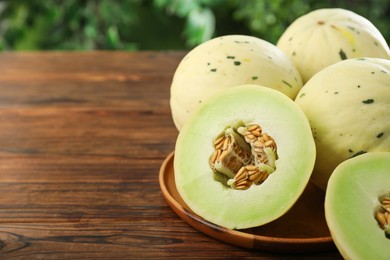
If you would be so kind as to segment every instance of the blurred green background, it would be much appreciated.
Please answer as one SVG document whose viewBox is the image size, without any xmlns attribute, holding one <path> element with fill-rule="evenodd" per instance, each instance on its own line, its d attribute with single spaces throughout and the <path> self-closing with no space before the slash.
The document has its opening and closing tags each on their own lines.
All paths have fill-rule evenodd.
<svg viewBox="0 0 390 260">
<path fill-rule="evenodd" d="M 64 50 L 168 50 L 189 49 L 213 37 L 229 34 L 244 34 L 256 36 L 275 44 L 285 28 L 295 19 L 311 10 L 327 7 L 339 7 L 351 10 L 367 18 L 381 31 L 388 43 L 390 39 L 390 0 L 327 0 L 319 2 L 318 0 L 275 0 L 271 1 L 263 0 L 125 0 L 119 1 L 111 0 L 25 0 L 2 0 L 0 4 L 0 51 Z"/>
</svg>

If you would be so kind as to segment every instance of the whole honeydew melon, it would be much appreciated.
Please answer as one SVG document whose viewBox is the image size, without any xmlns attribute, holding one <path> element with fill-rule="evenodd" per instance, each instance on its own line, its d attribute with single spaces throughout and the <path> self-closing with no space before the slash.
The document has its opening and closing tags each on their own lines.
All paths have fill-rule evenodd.
<svg viewBox="0 0 390 260">
<path fill-rule="evenodd" d="M 198 46 L 192 50 L 182 59 L 175 72 L 171 86 L 171 94 L 170 103 L 173 120 L 178 130 L 180 130 L 189 117 L 199 106 L 203 102 L 209 97 L 220 90 L 244 84 L 255 84 L 275 89 L 285 94 L 293 100 L 302 86 L 301 76 L 292 61 L 278 48 L 274 45 L 261 39 L 255 37 L 243 35 L 228 35 L 212 39 Z"/>
<path fill-rule="evenodd" d="M 329 8 L 325 9 L 319 9 L 302 16 L 297 19 L 287 28 L 278 41 L 277 46 L 285 52 L 293 61 L 297 67 L 305 84 L 314 74 L 326 67 L 337 62 L 348 58 L 369 57 L 383 58 L 387 59 L 390 58 L 390 50 L 384 38 L 378 29 L 367 19 L 351 11 L 338 8 Z"/>
<path fill-rule="evenodd" d="M 326 221 L 331 233 L 334 242 L 342 255 L 346 259 L 372 259 L 381 260 L 390 259 L 390 153 L 383 152 L 378 154 L 373 152 L 358 156 L 342 163 L 336 168 L 329 181 L 325 199 L 325 211 Z"/>
<path fill-rule="evenodd" d="M 283 94 L 276 90 L 256 85 L 244 85 L 220 91 L 205 101 L 202 105 L 191 117 L 181 130 L 176 143 L 174 161 L 175 182 L 179 193 L 191 210 L 206 220 L 220 226 L 232 229 L 241 229 L 263 225 L 278 218 L 288 211 L 301 195 L 310 178 L 315 160 L 315 145 L 307 119 L 296 103 Z"/>
<path fill-rule="evenodd" d="M 325 190 L 329 177 L 338 164 L 348 159 L 363 153 L 376 152 L 390 152 L 390 60 L 375 58 L 358 58 L 345 60 L 329 66 L 316 74 L 305 84 L 298 94 L 296 102 L 304 112 L 309 120 L 316 144 L 317 154 L 315 167 L 312 177 L 313 182 Z"/>
</svg>

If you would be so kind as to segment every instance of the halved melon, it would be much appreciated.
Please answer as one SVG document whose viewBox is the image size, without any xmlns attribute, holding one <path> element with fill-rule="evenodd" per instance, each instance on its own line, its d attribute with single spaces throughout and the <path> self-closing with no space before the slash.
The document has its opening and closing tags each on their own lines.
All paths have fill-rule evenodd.
<svg viewBox="0 0 390 260">
<path fill-rule="evenodd" d="M 361 155 L 345 161 L 338 166 L 330 177 L 326 193 L 325 204 L 325 210 L 326 220 L 333 239 L 341 254 L 347 259 L 390 259 L 390 168 L 390 152 L 374 152 Z M 387 218 L 386 222 L 382 224 L 375 219 L 377 214 L 383 214 L 383 217 Z M 388 203 L 385 207 L 385 198 L 388 198 Z M 387 233 L 383 230 L 387 227 Z"/>
<path fill-rule="evenodd" d="M 314 166 L 316 150 L 308 120 L 293 100 L 278 91 L 257 85 L 243 85 L 224 90 L 209 98 L 189 120 L 180 131 L 175 148 L 174 168 L 176 185 L 180 195 L 186 203 L 196 214 L 213 223 L 231 229 L 241 229 L 263 225 L 281 216 L 292 207 L 303 191 L 307 184 Z"/>
</svg>

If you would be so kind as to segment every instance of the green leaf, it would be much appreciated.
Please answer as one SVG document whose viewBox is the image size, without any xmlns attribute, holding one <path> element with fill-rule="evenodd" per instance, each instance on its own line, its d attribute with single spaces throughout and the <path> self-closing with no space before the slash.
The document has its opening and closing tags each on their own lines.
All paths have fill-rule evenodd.
<svg viewBox="0 0 390 260">
<path fill-rule="evenodd" d="M 215 18 L 213 12 L 208 8 L 204 8 L 202 9 L 196 9 L 192 10 L 187 18 L 185 26 L 185 34 L 188 38 L 187 43 L 190 46 L 194 46 L 201 43 L 206 41 L 212 38 L 215 28 Z"/>
<path fill-rule="evenodd" d="M 115 49 L 118 44 L 120 43 L 120 39 L 117 28 L 116 26 L 110 26 L 107 31 L 107 40 L 110 48 Z"/>
</svg>

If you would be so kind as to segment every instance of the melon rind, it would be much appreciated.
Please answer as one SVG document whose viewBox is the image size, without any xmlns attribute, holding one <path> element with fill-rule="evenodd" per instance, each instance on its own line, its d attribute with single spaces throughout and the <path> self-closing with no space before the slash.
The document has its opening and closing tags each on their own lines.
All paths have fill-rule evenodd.
<svg viewBox="0 0 390 260">
<path fill-rule="evenodd" d="M 330 65 L 340 61 L 346 58 L 371 57 L 390 59 L 390 49 L 380 31 L 367 19 L 360 15 L 349 10 L 338 8 L 324 8 L 309 12 L 295 20 L 284 32 L 278 41 L 277 46 L 284 51 L 297 67 L 302 77 L 304 84 L 315 74 Z"/>
<path fill-rule="evenodd" d="M 201 44 L 190 51 L 181 61 L 176 69 L 172 81 L 170 91 L 170 104 L 173 120 L 178 130 L 180 130 L 191 114 L 209 97 L 221 90 L 232 87 L 245 84 L 255 84 L 275 89 L 294 99 L 299 90 L 303 86 L 301 77 L 297 69 L 291 60 L 278 48 L 274 45 L 266 41 L 256 37 L 245 35 L 226 35 L 211 39 Z"/>
<path fill-rule="evenodd" d="M 307 184 L 314 166 L 315 156 L 315 146 L 307 118 L 293 101 L 283 94 L 275 90 L 256 85 L 244 85 L 227 89 L 218 93 L 206 101 L 184 126 L 180 132 L 176 144 L 174 161 L 175 181 L 179 193 L 191 210 L 208 221 L 221 226 L 232 229 L 240 229 L 258 226 L 268 223 L 284 214 L 296 201 L 302 193 Z M 253 185 L 247 190 L 235 190 L 227 187 L 213 179 L 213 173 L 208 162 L 213 150 L 213 140 L 226 128 L 230 126 L 234 127 L 242 123 L 249 124 L 256 123 L 276 141 L 279 158 L 276 162 L 276 169 L 262 185 Z"/>
<path fill-rule="evenodd" d="M 378 152 L 361 155 L 344 162 L 337 167 L 330 178 L 326 193 L 325 202 L 325 214 L 327 223 L 334 241 L 338 249 L 345 259 L 390 259 L 390 239 L 386 238 L 384 232 L 379 226 L 374 217 L 374 213 L 379 205 L 379 197 L 390 194 L 390 153 L 386 152 Z"/>
<path fill-rule="evenodd" d="M 310 123 L 316 143 L 317 153 L 315 168 L 312 177 L 312 181 L 325 191 L 329 177 L 338 164 L 345 160 L 365 152 L 390 152 L 390 60 L 375 58 L 358 58 L 345 60 L 329 66 L 316 74 L 308 81 L 300 91 L 295 101 L 305 113 Z"/>
</svg>

